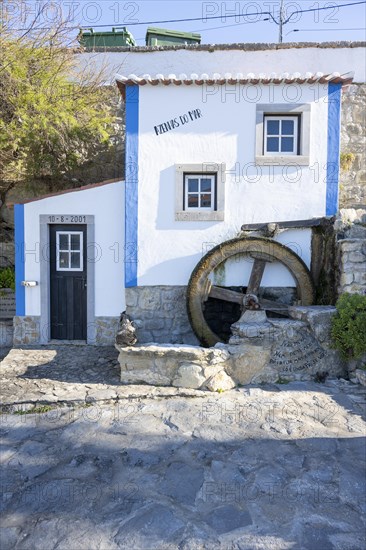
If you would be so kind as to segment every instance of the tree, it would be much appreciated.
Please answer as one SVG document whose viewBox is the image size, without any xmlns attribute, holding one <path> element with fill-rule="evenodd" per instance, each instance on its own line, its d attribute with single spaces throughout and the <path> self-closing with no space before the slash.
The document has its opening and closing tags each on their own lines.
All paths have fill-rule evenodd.
<svg viewBox="0 0 366 550">
<path fill-rule="evenodd" d="M 69 42 L 64 24 L 55 29 L 44 31 L 30 31 L 19 37 L 11 31 L 0 27 L 0 201 L 4 205 L 7 194 L 18 184 L 32 180 L 45 181 L 51 190 L 58 180 L 71 181 L 75 170 L 99 151 L 101 146 L 108 148 L 113 130 L 113 114 L 111 108 L 111 89 L 104 84 L 102 71 L 96 73 L 92 66 L 81 73 L 76 61 L 74 41 Z"/>
</svg>

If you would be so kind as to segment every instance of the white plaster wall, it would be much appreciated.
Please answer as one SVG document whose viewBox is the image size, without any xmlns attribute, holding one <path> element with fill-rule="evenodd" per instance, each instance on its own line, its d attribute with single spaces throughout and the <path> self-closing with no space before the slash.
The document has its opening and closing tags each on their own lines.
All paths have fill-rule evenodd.
<svg viewBox="0 0 366 550">
<path fill-rule="evenodd" d="M 312 102 L 310 164 L 313 168 L 260 167 L 261 172 L 253 165 L 255 158 L 255 122 L 256 104 L 241 100 L 237 102 L 237 96 L 228 93 L 223 97 L 220 91 L 204 100 L 202 88 L 198 86 L 182 87 L 140 87 L 139 132 L 138 285 L 186 285 L 195 265 L 207 250 L 216 244 L 236 236 L 242 224 L 249 223 L 306 219 L 325 215 L 325 169 L 327 158 L 327 86 L 319 86 L 320 99 L 314 103 L 314 90 L 308 86 L 298 86 L 302 96 L 296 102 L 303 103 Z M 226 201 L 224 222 L 175 222 L 175 164 L 203 162 L 226 162 Z M 166 133 L 156 136 L 154 126 L 196 108 L 201 108 L 203 117 Z M 299 231 L 287 237 L 300 248 L 300 254 L 309 265 L 310 243 L 310 231 Z M 272 286 L 287 286 L 289 279 L 281 277 L 281 270 L 272 265 L 266 274 L 270 277 Z M 274 103 L 284 103 L 284 86 L 274 86 L 272 90 Z M 269 86 L 261 86 L 261 103 L 268 103 Z M 283 169 L 288 170 L 287 177 L 295 181 L 284 181 Z M 315 179 L 314 174 L 319 168 L 319 174 Z"/>
<path fill-rule="evenodd" d="M 25 204 L 25 232 L 26 252 L 25 275 L 26 280 L 40 281 L 40 261 L 47 261 L 48 251 L 40 249 L 40 215 L 64 214 L 77 215 L 95 215 L 95 239 L 97 255 L 97 260 L 95 264 L 95 316 L 118 316 L 125 308 L 124 281 L 124 182 L 117 182 L 85 190 L 54 196 Z M 40 286 L 33 288 L 26 288 L 26 315 L 40 315 Z"/>
<path fill-rule="evenodd" d="M 365 47 L 345 48 L 324 48 L 310 47 L 308 48 L 293 48 L 277 50 L 246 51 L 240 50 L 217 50 L 212 52 L 195 50 L 175 50 L 151 52 L 106 52 L 84 53 L 78 56 L 78 62 L 81 69 L 92 64 L 97 68 L 104 67 L 107 78 L 112 84 L 116 73 L 124 75 L 134 74 L 138 76 L 145 74 L 155 74 L 204 73 L 268 73 L 321 72 L 325 73 L 338 72 L 342 74 L 351 71 L 355 73 L 354 82 L 366 82 L 366 51 Z"/>
</svg>

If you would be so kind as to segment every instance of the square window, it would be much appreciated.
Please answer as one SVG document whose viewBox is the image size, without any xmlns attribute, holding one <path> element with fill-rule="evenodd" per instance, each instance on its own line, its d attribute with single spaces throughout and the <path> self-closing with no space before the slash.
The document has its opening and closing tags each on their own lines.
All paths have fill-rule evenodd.
<svg viewBox="0 0 366 550">
<path fill-rule="evenodd" d="M 204 175 L 195 174 L 193 175 L 186 174 L 184 178 L 184 210 L 196 209 L 197 210 L 214 210 L 214 197 L 216 181 L 216 174 Z"/>
<path fill-rule="evenodd" d="M 287 116 L 265 115 L 264 120 L 264 154 L 291 155 L 297 155 L 298 116 Z"/>
<path fill-rule="evenodd" d="M 204 162 L 192 164 L 175 164 L 175 220 L 179 222 L 218 222 L 224 220 L 226 165 L 222 162 Z"/>
<path fill-rule="evenodd" d="M 57 254 L 56 269 L 58 271 L 83 271 L 83 233 L 80 231 L 58 231 L 56 234 L 56 250 Z"/>
<path fill-rule="evenodd" d="M 290 164 L 297 166 L 309 166 L 310 162 L 310 133 L 311 111 L 311 103 L 296 104 L 283 102 L 276 104 L 272 103 L 256 105 L 256 126 L 255 159 L 256 165 L 263 166 L 284 166 Z"/>
</svg>

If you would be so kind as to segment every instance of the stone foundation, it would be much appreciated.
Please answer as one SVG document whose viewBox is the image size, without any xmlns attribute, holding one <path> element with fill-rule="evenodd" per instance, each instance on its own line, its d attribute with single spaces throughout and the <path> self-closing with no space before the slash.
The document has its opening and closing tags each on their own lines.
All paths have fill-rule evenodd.
<svg viewBox="0 0 366 550">
<path fill-rule="evenodd" d="M 3 347 L 12 347 L 13 341 L 13 323 L 12 319 L 1 319 L 0 317 L 0 348 Z"/>
<path fill-rule="evenodd" d="M 320 307 L 316 306 L 304 307 L 292 306 L 290 310 L 291 319 L 267 319 L 263 311 L 246 312 L 244 317 L 232 326 L 233 335 L 228 344 L 218 344 L 212 348 L 204 348 L 195 346 L 152 344 L 128 347 L 118 346 L 121 369 L 121 383 L 126 384 L 137 384 L 168 385 L 196 389 L 215 391 L 227 390 L 239 385 L 266 382 L 276 382 L 283 383 L 296 380 L 312 380 L 321 381 L 327 377 L 334 377 L 346 375 L 347 369 L 338 352 L 329 348 L 331 319 L 337 310 L 330 306 Z"/>
<path fill-rule="evenodd" d="M 125 292 L 126 298 L 126 313 L 137 328 L 137 334 L 138 342 L 142 344 L 149 343 L 161 343 L 195 345 L 199 343 L 191 328 L 188 318 L 186 307 L 186 286 L 147 286 L 141 287 L 126 288 Z M 230 327 L 240 316 L 240 307 L 236 304 L 226 303 L 222 301 L 209 298 L 206 304 L 205 315 L 211 328 L 226 341 L 230 338 Z M 260 290 L 260 295 L 269 299 L 279 299 L 285 303 L 292 303 L 294 299 L 295 289 L 291 288 L 268 288 Z M 223 330 L 219 330 L 219 325 L 223 325 Z"/>
<path fill-rule="evenodd" d="M 92 342 L 89 342 L 95 345 L 101 346 L 105 345 L 112 346 L 114 345 L 119 325 L 119 317 L 95 317 L 95 334 Z"/>
<path fill-rule="evenodd" d="M 47 342 L 48 336 L 48 325 L 42 329 L 41 324 L 41 317 L 35 316 L 14 316 L 13 343 L 15 346 L 28 345 L 34 345 Z M 89 338 L 88 343 L 92 345 L 102 346 L 104 345 L 112 346 L 114 345 L 119 323 L 119 317 L 96 317 L 92 327 L 88 327 Z"/>
<path fill-rule="evenodd" d="M 38 316 L 15 316 L 13 319 L 13 343 L 15 346 L 24 345 L 30 345 L 39 344 L 41 340 L 41 318 Z"/>
<path fill-rule="evenodd" d="M 163 343 L 197 345 L 198 341 L 193 332 L 188 319 L 186 307 L 186 286 L 146 286 L 140 287 L 126 288 L 125 292 L 126 298 L 126 312 L 129 318 L 134 322 L 137 329 L 137 334 L 138 342 L 142 344 L 151 342 L 158 343 Z"/>
</svg>

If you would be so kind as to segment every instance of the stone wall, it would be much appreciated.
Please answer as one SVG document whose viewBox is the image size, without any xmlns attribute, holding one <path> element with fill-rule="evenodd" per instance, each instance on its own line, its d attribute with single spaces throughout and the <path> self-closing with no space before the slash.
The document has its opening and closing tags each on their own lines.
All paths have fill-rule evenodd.
<svg viewBox="0 0 366 550">
<path fill-rule="evenodd" d="M 366 294 L 366 209 L 341 209 L 339 218 L 335 225 L 337 233 L 337 243 L 338 289 L 338 295 L 345 292 Z"/>
<path fill-rule="evenodd" d="M 341 137 L 341 153 L 353 153 L 354 159 L 349 169 L 342 169 L 340 176 L 340 208 L 351 207 L 358 205 L 366 205 L 366 138 L 365 134 L 366 122 L 366 84 L 353 84 L 343 89 L 342 106 Z"/>
<path fill-rule="evenodd" d="M 340 277 L 338 290 L 339 294 L 345 292 L 366 294 L 366 239 L 343 239 L 338 242 L 339 265 L 340 269 Z"/>
<path fill-rule="evenodd" d="M 40 343 L 41 337 L 41 318 L 38 316 L 15 316 L 13 319 L 13 342 L 14 346 L 25 345 L 35 345 Z"/>
<path fill-rule="evenodd" d="M 93 342 L 90 343 L 100 346 L 107 345 L 114 345 L 119 325 L 119 317 L 95 317 L 95 333 L 92 337 Z"/>
<path fill-rule="evenodd" d="M 192 331 L 188 318 L 186 307 L 186 286 L 148 286 L 142 287 L 126 288 L 126 312 L 137 328 L 137 336 L 139 343 L 149 343 L 147 342 L 197 345 L 198 341 Z"/>
<path fill-rule="evenodd" d="M 9 331 L 12 330 L 13 334 L 13 342 L 14 346 L 29 345 L 36 345 L 43 341 L 47 340 L 48 336 L 48 327 L 41 327 L 41 317 L 35 316 L 15 316 L 13 320 L 13 329 L 9 329 L 9 322 L 6 328 L 2 328 L 3 334 L 3 340 L 9 342 Z M 88 344 L 100 346 L 112 346 L 114 345 L 119 323 L 119 317 L 96 317 L 92 327 L 88 326 L 88 332 L 90 340 Z M 7 345 L 0 340 L 0 345 Z"/>
</svg>

